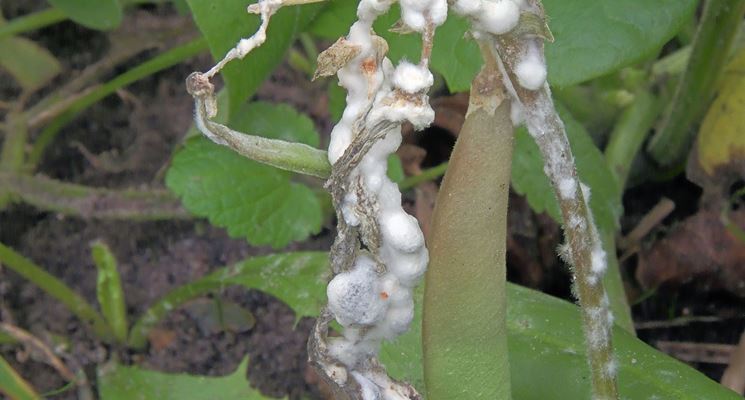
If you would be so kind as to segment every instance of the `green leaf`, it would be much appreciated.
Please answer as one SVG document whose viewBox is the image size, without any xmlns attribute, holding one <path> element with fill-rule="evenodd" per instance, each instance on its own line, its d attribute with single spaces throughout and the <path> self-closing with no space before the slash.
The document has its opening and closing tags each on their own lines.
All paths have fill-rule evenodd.
<svg viewBox="0 0 745 400">
<path fill-rule="evenodd" d="M 346 105 L 346 92 L 343 87 L 339 86 L 337 77 L 332 77 L 327 88 L 328 94 L 328 104 L 329 112 L 332 122 L 337 123 L 341 118 Z"/>
<path fill-rule="evenodd" d="M 293 252 L 252 258 L 230 266 L 221 268 L 202 278 L 173 290 L 161 298 L 146 311 L 133 327 L 130 336 L 130 344 L 134 347 L 139 348 L 144 347 L 148 331 L 170 311 L 179 307 L 188 301 L 231 285 L 239 285 L 271 294 L 284 302 L 294 310 L 298 316 L 318 316 L 321 306 L 325 301 L 325 287 L 328 280 L 327 276 L 329 267 L 327 252 Z"/>
<path fill-rule="evenodd" d="M 72 20 L 88 28 L 99 30 L 108 30 L 118 27 L 123 18 L 123 10 L 119 0 L 48 0 L 51 5 L 61 10 Z"/>
<path fill-rule="evenodd" d="M 97 277 L 97 296 L 103 315 L 113 331 L 115 337 L 119 343 L 126 343 L 128 329 L 126 312 L 125 299 L 115 257 L 105 243 L 99 241 L 92 244 L 92 256 L 98 272 Z"/>
<path fill-rule="evenodd" d="M 410 326 L 409 331 L 395 339 L 395 341 L 384 341 L 379 354 L 379 358 L 383 365 L 385 365 L 389 375 L 412 384 L 420 393 L 424 393 L 425 388 L 422 367 L 423 360 L 421 343 L 422 339 L 422 317 L 423 307 L 424 285 L 419 285 L 415 291 L 415 311 L 414 318 Z"/>
<path fill-rule="evenodd" d="M 557 103 L 557 108 L 561 117 L 564 122 L 581 181 L 589 186 L 591 190 L 590 205 L 596 222 L 600 231 L 614 231 L 618 225 L 618 219 L 622 213 L 621 194 L 604 156 L 594 144 L 591 138 L 579 122 L 574 119 L 565 108 Z M 512 168 L 512 185 L 518 193 L 525 195 L 532 208 L 538 212 L 547 211 L 557 222 L 561 222 L 561 215 L 555 195 L 543 170 L 543 162 L 538 147 L 524 128 L 516 130 L 515 143 L 515 152 Z"/>
<path fill-rule="evenodd" d="M 244 237 L 254 245 L 269 245 L 279 249 L 294 241 L 300 241 L 321 230 L 321 204 L 312 190 L 304 185 L 292 182 L 290 173 L 260 164 L 244 157 L 224 146 L 217 145 L 202 137 L 189 139 L 184 148 L 176 154 L 166 177 L 166 185 L 182 198 L 184 206 L 196 215 L 208 218 L 213 225 L 227 228 L 229 234 L 234 237 Z M 274 106 L 264 103 L 251 103 L 238 113 L 233 113 L 231 126 L 240 131 L 318 146 L 319 138 L 312 121 L 285 105 Z"/>
<path fill-rule="evenodd" d="M 691 15 L 698 3 L 694 0 L 628 0 L 621 2 L 614 0 L 579 0 L 568 2 L 561 0 L 543 0 L 555 42 L 547 44 L 546 52 L 550 83 L 559 86 L 567 86 L 600 76 L 641 60 L 659 50 L 680 28 Z M 443 75 L 451 92 L 466 91 L 481 64 L 481 58 L 474 42 L 463 37 L 468 25 L 463 19 L 451 15 L 446 23 L 437 29 L 431 62 L 433 69 Z M 335 39 L 346 34 L 351 23 L 355 18 L 356 3 L 345 0 L 332 0 L 328 7 L 320 14 L 309 29 L 312 33 L 328 39 Z M 398 8 L 394 7 L 389 14 L 381 17 L 375 25 L 376 31 L 389 42 L 391 59 L 395 61 L 403 57 L 418 61 L 420 45 L 419 35 L 397 35 L 387 31 L 398 18 Z"/>
<path fill-rule="evenodd" d="M 6 70 L 20 85 L 24 90 L 32 91 L 45 85 L 61 72 L 61 66 L 57 59 L 46 49 L 38 45 L 34 42 L 25 38 L 17 37 L 12 37 L 0 40 L 0 67 Z"/>
<path fill-rule="evenodd" d="M 653 55 L 680 30 L 681 26 L 689 19 L 698 4 L 697 0 L 627 0 L 623 1 L 611 0 L 578 0 L 569 2 L 562 0 L 543 0 L 550 27 L 556 42 L 546 45 L 546 52 L 549 80 L 553 85 L 566 86 L 582 82 L 608 73 Z"/>
<path fill-rule="evenodd" d="M 2 356 L 0 356 L 0 394 L 3 394 L 14 400 L 38 400 L 42 398 L 34 391 L 31 385 L 18 374 Z"/>
<path fill-rule="evenodd" d="M 217 377 L 198 376 L 185 374 L 171 374 L 147 370 L 132 366 L 124 366 L 112 362 L 98 369 L 98 386 L 101 400 L 204 400 L 258 400 L 269 399 L 250 387 L 246 377 L 248 357 L 239 366 L 235 372 L 227 376 Z"/>
<path fill-rule="evenodd" d="M 590 399 L 589 376 L 581 328 L 582 322 L 578 307 L 562 300 L 516 285 L 508 285 L 508 319 L 510 355 L 512 373 L 513 395 L 515 399 Z M 655 398 L 660 399 L 693 400 L 698 399 L 740 399 L 737 395 L 690 367 L 650 347 L 621 328 L 616 326 L 613 333 L 614 346 L 619 366 L 619 387 L 621 398 L 630 400 Z M 562 382 L 556 386 L 550 382 Z"/>
<path fill-rule="evenodd" d="M 244 101 L 252 96 L 259 86 L 282 61 L 286 51 L 293 42 L 296 34 L 302 31 L 323 5 L 284 7 L 272 17 L 268 30 L 266 44 L 252 51 L 250 55 L 241 60 L 234 60 L 225 67 L 222 72 L 229 94 L 231 112 L 237 110 Z M 211 52 L 215 60 L 221 60 L 229 50 L 233 48 L 241 38 L 247 38 L 254 34 L 260 24 L 260 17 L 246 13 L 246 6 L 251 2 L 244 0 L 187 0 L 197 25 L 208 41 Z"/>
<path fill-rule="evenodd" d="M 507 311 L 508 339 L 511 381 L 513 398 L 517 400 L 540 399 L 560 399 L 587 400 L 591 398 L 589 380 L 589 374 L 585 353 L 579 308 L 570 303 L 534 290 L 507 283 L 508 306 Z M 619 388 L 622 400 L 653 399 L 697 400 L 701 399 L 736 400 L 740 397 L 689 366 L 670 357 L 649 346 L 617 325 L 614 330 L 614 344 L 619 366 Z M 396 342 L 384 345 L 380 359 L 394 378 L 423 382 L 422 364 L 418 362 L 421 352 L 421 341 L 406 339 L 412 331 Z M 418 313 L 411 325 L 416 328 L 421 323 Z M 417 302 L 421 301 L 421 290 L 417 290 Z M 415 385 L 421 392 L 423 386 Z"/>
<path fill-rule="evenodd" d="M 580 312 L 576 305 L 536 291 L 507 283 L 508 306 L 507 313 L 508 341 L 514 399 L 590 399 L 589 374 L 585 357 Z M 328 278 L 328 254 L 324 252 L 301 252 L 258 257 L 218 270 L 203 278 L 174 290 L 159 301 L 144 315 L 143 320 L 153 319 L 155 308 L 164 313 L 188 300 L 233 284 L 238 284 L 264 291 L 278 297 L 302 316 L 316 316 L 326 300 L 325 289 Z M 652 398 L 684 400 L 713 399 L 740 399 L 736 395 L 692 368 L 650 347 L 617 327 L 614 331 L 614 342 L 619 360 L 619 381 L 622 399 L 632 400 Z M 393 377 L 413 382 L 420 391 L 424 392 L 421 358 L 421 309 L 423 290 L 420 286 L 415 297 L 417 308 L 411 331 L 391 343 L 385 343 L 381 352 L 381 360 Z M 106 379 L 126 385 L 127 379 L 114 374 L 116 380 L 105 376 L 98 383 Z M 134 388 L 129 387 L 123 396 L 129 395 Z M 141 380 L 136 379 L 131 386 L 136 387 Z M 117 399 L 103 396 L 104 400 Z M 551 382 L 562 382 L 558 386 Z"/>
</svg>

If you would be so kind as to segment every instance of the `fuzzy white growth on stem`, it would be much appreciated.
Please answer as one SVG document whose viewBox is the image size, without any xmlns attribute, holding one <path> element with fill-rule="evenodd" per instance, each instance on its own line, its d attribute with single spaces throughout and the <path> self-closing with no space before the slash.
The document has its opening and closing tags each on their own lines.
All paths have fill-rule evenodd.
<svg viewBox="0 0 745 400">
<path fill-rule="evenodd" d="M 369 368 L 369 360 L 375 357 L 382 341 L 393 339 L 407 330 L 414 316 L 413 291 L 424 273 L 428 260 L 428 254 L 418 221 L 402 209 L 399 188 L 386 176 L 387 158 L 401 145 L 401 123 L 407 121 L 419 128 L 429 125 L 434 119 L 434 113 L 428 102 L 427 92 L 433 83 L 433 77 L 427 66 L 426 53 L 419 65 L 404 61 L 396 67 L 387 59 L 372 29 L 373 20 L 388 10 L 393 0 L 361 0 L 357 9 L 358 21 L 352 25 L 344 43 L 359 50 L 347 64 L 338 69 L 339 84 L 347 90 L 347 104 L 341 119 L 331 132 L 328 156 L 332 165 L 336 164 L 355 141 L 360 127 L 387 126 L 383 138 L 372 144 L 356 166 L 349 173 L 339 215 L 347 226 L 354 226 L 362 232 L 369 232 L 369 224 L 375 224 L 378 242 L 370 252 L 358 251 L 351 268 L 336 275 L 327 288 L 329 311 L 344 328 L 343 337 L 328 338 L 328 353 L 348 367 L 359 386 L 364 400 L 396 400 L 409 398 L 392 387 L 388 378 Z M 445 20 L 447 13 L 447 0 L 400 0 L 403 22 L 413 30 L 421 32 L 426 46 L 431 46 L 433 30 Z"/>
<path fill-rule="evenodd" d="M 515 68 L 515 73 L 521 86 L 529 90 L 538 90 L 545 84 L 547 75 L 547 70 L 545 62 L 541 54 L 536 45 L 533 44 L 528 46 L 526 54 L 520 59 Z"/>
<path fill-rule="evenodd" d="M 520 16 L 520 7 L 512 0 L 483 0 L 480 12 L 477 17 L 479 25 L 484 31 L 498 35 L 506 33 L 510 31 L 517 26 Z"/>
</svg>

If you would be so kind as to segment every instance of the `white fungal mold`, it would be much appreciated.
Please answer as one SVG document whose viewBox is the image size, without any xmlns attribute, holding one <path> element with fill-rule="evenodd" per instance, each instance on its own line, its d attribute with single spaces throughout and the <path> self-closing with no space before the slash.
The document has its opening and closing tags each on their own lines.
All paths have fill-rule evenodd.
<svg viewBox="0 0 745 400">
<path fill-rule="evenodd" d="M 520 7 L 513 0 L 483 0 L 480 12 L 477 16 L 478 23 L 483 30 L 493 34 L 500 35 L 508 32 L 516 27 L 519 21 L 520 13 Z"/>
</svg>

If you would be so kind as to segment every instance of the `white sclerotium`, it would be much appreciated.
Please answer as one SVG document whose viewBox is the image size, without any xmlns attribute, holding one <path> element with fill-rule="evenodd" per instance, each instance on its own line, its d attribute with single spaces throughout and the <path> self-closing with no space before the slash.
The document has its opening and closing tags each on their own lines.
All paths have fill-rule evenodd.
<svg viewBox="0 0 745 400">
<path fill-rule="evenodd" d="M 344 328 L 342 337 L 328 338 L 328 353 L 347 366 L 360 387 L 363 400 L 395 400 L 404 398 L 388 389 L 384 379 L 365 369 L 365 360 L 376 355 L 383 340 L 390 340 L 407 331 L 414 315 L 413 290 L 425 272 L 428 256 L 423 235 L 416 219 L 402 210 L 400 190 L 387 176 L 387 159 L 401 144 L 401 123 L 407 121 L 420 128 L 429 125 L 435 116 L 428 102 L 427 93 L 434 80 L 427 67 L 404 61 L 395 68 L 387 58 L 381 57 L 379 46 L 375 46 L 372 34 L 372 24 L 377 17 L 388 10 L 393 0 L 361 0 L 357 9 L 358 21 L 353 24 L 347 37 L 347 42 L 360 48 L 360 53 L 338 72 L 339 84 L 347 90 L 347 105 L 340 121 L 332 130 L 328 153 L 329 161 L 334 165 L 354 139 L 355 127 L 365 115 L 367 127 L 383 121 L 393 124 L 384 138 L 373 144 L 350 175 L 349 188 L 361 179 L 364 194 L 375 202 L 375 218 L 380 230 L 380 246 L 374 260 L 366 255 L 358 255 L 351 268 L 334 276 L 327 289 L 329 310 Z M 447 16 L 447 0 L 400 0 L 403 21 L 413 29 L 424 33 L 428 23 L 439 26 Z M 348 191 L 342 202 L 341 218 L 350 226 L 358 226 L 368 222 L 357 213 L 360 207 L 358 195 Z"/>
</svg>

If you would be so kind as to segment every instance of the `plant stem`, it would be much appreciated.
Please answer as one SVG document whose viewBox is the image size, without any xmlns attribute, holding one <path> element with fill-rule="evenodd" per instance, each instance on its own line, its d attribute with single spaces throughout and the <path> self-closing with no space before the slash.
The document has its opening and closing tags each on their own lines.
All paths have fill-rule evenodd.
<svg viewBox="0 0 745 400">
<path fill-rule="evenodd" d="M 732 43 L 737 33 L 745 11 L 745 0 L 708 0 L 705 5 L 701 21 L 694 39 L 692 50 L 688 65 L 675 91 L 674 97 L 666 112 L 661 128 L 653 137 L 646 149 L 657 163 L 665 167 L 675 167 L 685 159 L 695 136 L 695 124 L 699 121 L 710 104 L 716 89 L 716 82 L 726 61 Z"/>
<path fill-rule="evenodd" d="M 54 119 L 42 132 L 36 142 L 34 143 L 27 162 L 27 168 L 32 171 L 40 160 L 45 150 L 52 142 L 59 131 L 83 111 L 100 100 L 115 92 L 119 89 L 162 70 L 177 64 L 206 50 L 208 45 L 204 38 L 200 38 L 171 49 L 125 72 L 106 83 L 97 87 L 86 94 L 67 105 L 67 110 Z"/>
<path fill-rule="evenodd" d="M 605 157 L 611 169 L 617 180 L 618 186 L 622 192 L 626 184 L 631 167 L 636 156 L 654 125 L 661 110 L 661 101 L 647 89 L 636 93 L 634 102 L 622 114 L 610 135 L 609 142 L 605 150 Z"/>
<path fill-rule="evenodd" d="M 5 135 L 0 156 L 0 173 L 17 173 L 22 169 L 25 158 L 25 148 L 28 131 L 24 120 L 14 112 L 10 112 L 6 118 Z M 13 195 L 4 186 L 0 188 L 0 210 L 4 209 L 9 203 L 13 201 Z"/>
<path fill-rule="evenodd" d="M 530 90 L 519 85 L 515 72 L 519 60 L 517 55 L 524 54 L 527 46 L 538 46 L 543 53 L 543 42 L 536 39 L 500 36 L 496 38 L 497 49 L 508 77 L 505 84 L 511 86 L 511 90 L 522 105 L 528 131 L 537 144 L 544 162 L 544 170 L 553 188 L 561 210 L 565 237 L 567 242 L 564 254 L 573 267 L 573 290 L 581 308 L 594 400 L 618 400 L 617 377 L 617 367 L 614 359 L 611 336 L 613 317 L 609 309 L 609 299 L 604 286 L 603 277 L 608 267 L 607 257 L 589 205 L 590 189 L 579 181 L 572 152 L 564 125 L 555 108 L 547 82 L 538 90 Z"/>
<path fill-rule="evenodd" d="M 448 167 L 448 162 L 444 162 L 436 166 L 423 170 L 420 174 L 408 177 L 402 180 L 399 184 L 400 189 L 403 190 L 409 189 L 414 187 L 421 183 L 430 181 L 435 179 L 445 174 Z"/>
<path fill-rule="evenodd" d="M 56 8 L 49 8 L 44 10 L 38 11 L 30 14 L 15 18 L 0 26 L 0 39 L 2 39 L 14 35 L 20 34 L 41 28 L 63 21 L 67 19 L 66 15 L 60 10 Z"/>
<path fill-rule="evenodd" d="M 48 273 L 28 259 L 24 257 L 10 248 L 0 243 L 0 262 L 7 267 L 14 271 L 40 288 L 45 292 L 58 300 L 87 325 L 91 326 L 95 334 L 101 339 L 108 342 L 112 340 L 113 338 L 110 328 L 100 314 L 83 298 L 72 290 L 62 281 Z"/>
<path fill-rule="evenodd" d="M 13 196 L 40 209 L 78 217 L 86 219 L 93 218 L 147 221 L 146 220 L 181 219 L 191 218 L 190 214 L 182 208 L 178 199 L 167 190 L 146 190 L 130 189 L 118 190 L 95 188 L 69 183 L 65 183 L 41 176 L 31 176 L 23 174 L 0 173 L 0 187 L 4 188 Z"/>
</svg>

